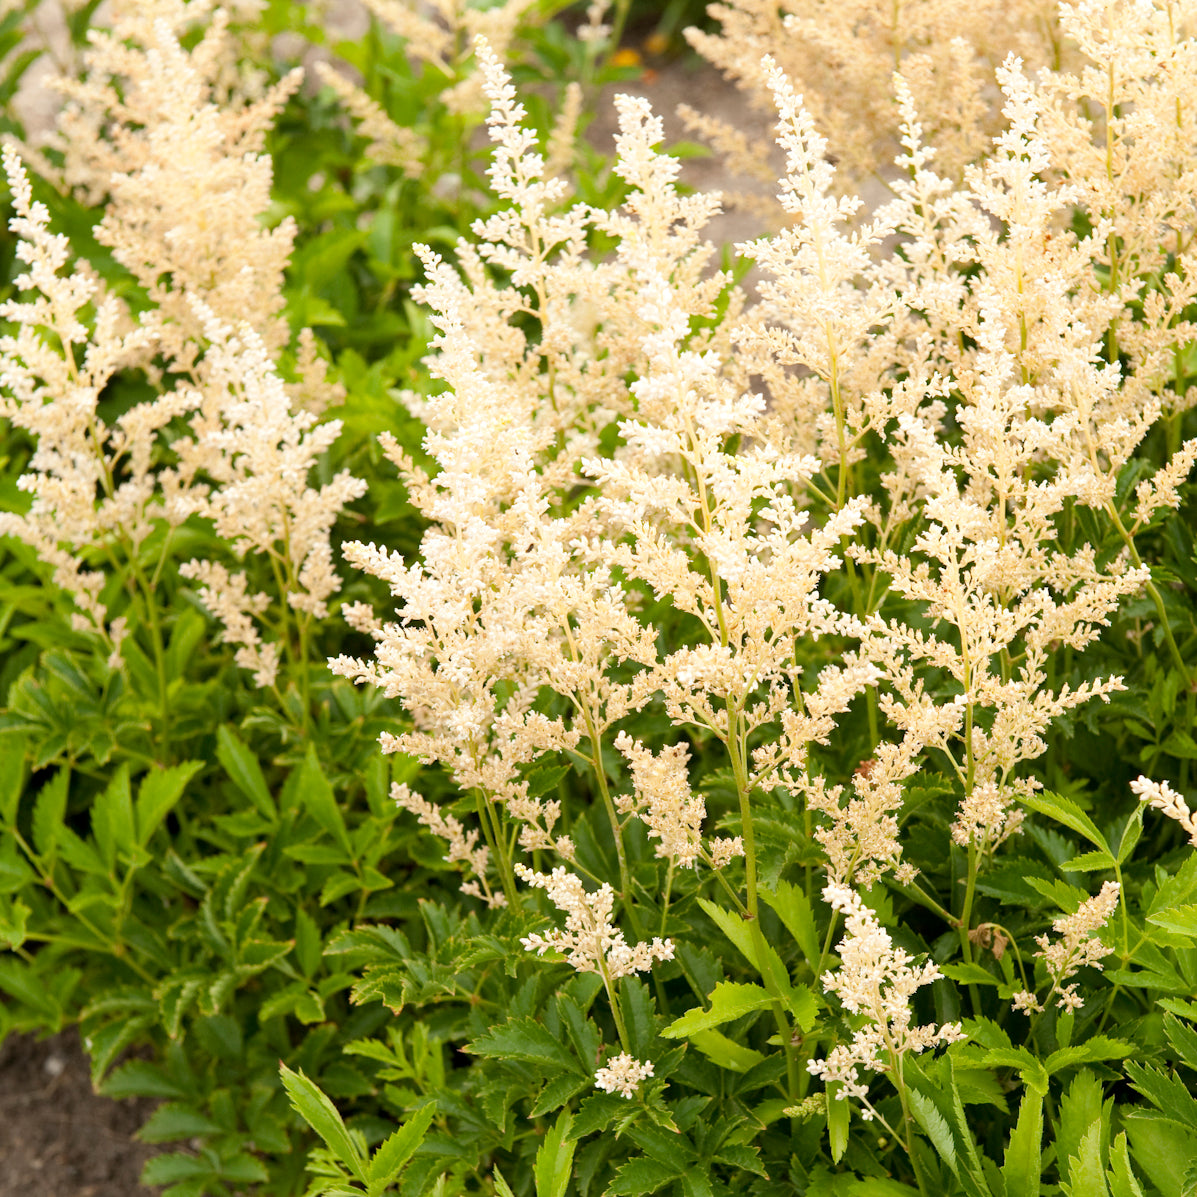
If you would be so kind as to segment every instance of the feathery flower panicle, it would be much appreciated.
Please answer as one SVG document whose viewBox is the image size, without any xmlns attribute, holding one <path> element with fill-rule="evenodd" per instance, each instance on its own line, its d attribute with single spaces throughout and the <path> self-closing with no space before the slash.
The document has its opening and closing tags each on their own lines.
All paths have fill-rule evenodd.
<svg viewBox="0 0 1197 1197">
<path fill-rule="evenodd" d="M 461 884 L 461 892 L 480 899 L 491 909 L 507 905 L 506 895 L 500 890 L 491 889 L 488 876 L 489 849 L 485 846 L 478 847 L 479 832 L 475 829 L 467 832 L 455 817 L 443 814 L 438 807 L 404 785 L 394 783 L 391 789 L 391 796 L 398 806 L 416 815 L 419 822 L 448 843 L 448 851 L 443 860 L 452 863 L 464 863 L 468 879 Z"/>
<path fill-rule="evenodd" d="M 555 905 L 566 914 L 565 930 L 551 930 L 546 935 L 534 934 L 520 939 L 525 949 L 541 955 L 546 951 L 560 951 L 578 972 L 594 972 L 600 974 L 608 986 L 621 977 L 650 970 L 654 961 L 673 959 L 674 946 L 671 940 L 654 937 L 651 942 L 628 945 L 622 932 L 612 924 L 615 893 L 609 885 L 604 884 L 594 892 L 587 892 L 580 878 L 560 866 L 549 876 L 517 863 L 515 873 L 530 886 L 544 889 Z"/>
<path fill-rule="evenodd" d="M 119 542 L 134 553 L 163 513 L 151 465 L 161 429 L 195 405 L 191 396 L 175 390 L 131 409 L 109 426 L 99 415 L 99 396 L 115 373 L 144 356 L 156 343 L 159 324 L 152 313 L 134 324 L 118 299 L 104 294 L 101 282 L 80 262 L 66 275 L 71 255 L 67 237 L 50 232 L 46 206 L 34 201 L 28 177 L 12 146 L 5 146 L 2 159 L 16 210 L 9 227 L 19 238 L 15 256 L 27 267 L 14 284 L 27 297 L 0 304 L 0 317 L 13 322 L 14 329 L 0 338 L 0 415 L 32 434 L 37 444 L 17 487 L 32 497 L 25 513 L 0 512 L 0 535 L 13 535 L 31 546 L 53 570 L 54 583 L 70 594 L 77 608 L 76 627 L 101 633 L 119 659 L 116 628 L 106 626 L 107 611 L 100 597 L 105 575 L 87 565 L 92 553 Z"/>
<path fill-rule="evenodd" d="M 1040 949 L 1034 955 L 1044 961 L 1051 984 L 1050 992 L 1040 1005 L 1034 994 L 1024 991 L 1014 994 L 1013 1009 L 1026 1013 L 1042 1012 L 1054 995 L 1058 1006 L 1067 1011 L 1077 1010 L 1084 1004 L 1076 984 L 1062 984 L 1083 967 L 1102 968 L 1101 960 L 1113 950 L 1095 936 L 1112 918 L 1120 897 L 1120 885 L 1115 882 L 1105 882 L 1098 894 L 1082 902 L 1076 912 L 1053 920 L 1053 929 L 1060 939 L 1054 943 L 1047 934 L 1035 937 Z"/>
<path fill-rule="evenodd" d="M 1035 55 L 1037 65 L 1051 62 L 1055 21 L 1047 6 L 1032 0 L 984 0 L 968 5 L 949 0 L 905 0 L 899 5 L 882 5 L 870 0 L 785 0 L 780 4 L 759 0 L 721 0 L 710 12 L 719 22 L 718 31 L 685 30 L 686 39 L 702 56 L 742 89 L 758 110 L 769 110 L 768 70 L 760 64 L 764 46 L 805 95 L 815 121 L 826 133 L 832 152 L 848 171 L 847 185 L 854 186 L 888 164 L 897 131 L 894 124 L 890 84 L 895 69 L 911 80 L 927 103 L 929 128 L 950 176 L 957 179 L 964 165 L 982 154 L 999 118 L 988 95 L 993 66 L 1012 48 Z"/>
<path fill-rule="evenodd" d="M 914 958 L 903 950 L 894 948 L 890 937 L 854 890 L 832 882 L 822 892 L 832 908 L 845 916 L 845 935 L 838 946 L 841 963 L 838 971 L 825 973 L 821 981 L 826 992 L 836 994 L 847 1011 L 865 1018 L 864 1026 L 854 1032 L 850 1043 L 838 1045 L 825 1059 L 808 1062 L 808 1071 L 826 1082 L 838 1082 L 840 1098 L 855 1097 L 864 1103 L 863 1117 L 873 1118 L 866 1081 L 861 1079 L 860 1070 L 881 1071 L 894 1070 L 900 1079 L 902 1057 L 908 1053 L 918 1054 L 930 1047 L 950 1044 L 966 1037 L 959 1023 L 912 1026 L 911 1000 L 917 990 L 940 977 L 939 969 L 932 961 L 912 968 Z"/>
<path fill-rule="evenodd" d="M 637 1060 L 625 1052 L 611 1058 L 605 1066 L 597 1070 L 595 1076 L 595 1086 L 606 1093 L 619 1093 L 628 1100 L 632 1099 L 637 1091 L 641 1082 L 653 1076 L 653 1063 Z"/>
<path fill-rule="evenodd" d="M 693 866 L 702 850 L 701 829 L 705 814 L 705 801 L 691 791 L 686 768 L 690 750 L 684 745 L 669 746 L 656 755 L 622 731 L 613 743 L 629 762 L 635 794 L 616 798 L 616 806 L 623 813 L 635 813 L 649 828 L 649 837 L 659 840 L 655 854 L 683 867 Z"/>
<path fill-rule="evenodd" d="M 1167 781 L 1157 783 L 1143 776 L 1130 783 L 1130 787 L 1143 803 L 1162 812 L 1168 817 L 1176 821 L 1189 836 L 1191 845 L 1197 848 L 1197 819 L 1182 796 L 1173 789 Z"/>
<path fill-rule="evenodd" d="M 303 617 L 320 619 L 328 615 L 327 601 L 340 585 L 328 541 L 332 527 L 343 506 L 365 493 L 365 483 L 343 470 L 319 489 L 309 486 L 310 470 L 341 433 L 339 420 L 318 424 L 310 411 L 295 412 L 266 345 L 248 324 L 236 332 L 198 300 L 192 300 L 208 346 L 205 358 L 206 388 L 197 397 L 189 434 L 173 442 L 179 466 L 167 476 L 172 487 L 172 513 L 177 520 L 192 515 L 205 516 L 239 559 L 252 552 L 269 558 L 279 571 L 284 591 L 278 596 Z M 224 625 L 223 639 L 238 646 L 238 663 L 254 670 L 257 686 L 273 685 L 280 656 L 279 645 L 262 646 L 251 616 L 263 614 L 270 602 L 266 595 L 247 596 L 245 579 L 209 562 L 191 561 L 180 568 L 183 576 L 202 582 L 201 600 Z"/>
<path fill-rule="evenodd" d="M 226 11 L 214 10 L 198 44 L 189 51 L 178 40 L 197 14 L 172 0 L 115 6 L 113 28 L 93 32 L 81 79 L 58 81 L 67 101 L 57 134 L 65 157 L 64 182 L 106 206 L 95 235 L 136 278 L 163 315 L 163 332 L 157 349 L 176 373 L 194 371 L 202 351 L 202 330 L 191 300 L 199 297 L 222 321 L 250 321 L 272 353 L 287 343 L 290 334 L 281 313 L 283 272 L 292 248 L 296 227 L 289 217 L 270 230 L 259 220 L 270 204 L 272 165 L 263 150 L 268 127 L 303 77 L 297 70 L 252 101 L 226 89 L 231 50 Z"/>
</svg>

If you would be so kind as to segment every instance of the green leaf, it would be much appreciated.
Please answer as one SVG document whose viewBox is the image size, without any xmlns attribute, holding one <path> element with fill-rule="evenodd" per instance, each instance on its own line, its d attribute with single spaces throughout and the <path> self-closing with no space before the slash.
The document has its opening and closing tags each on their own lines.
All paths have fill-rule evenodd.
<svg viewBox="0 0 1197 1197">
<path fill-rule="evenodd" d="M 619 983 L 620 1002 L 628 1033 L 630 1050 L 638 1058 L 643 1058 L 648 1052 L 653 1039 L 655 1022 L 648 987 L 637 976 L 624 976 Z"/>
<path fill-rule="evenodd" d="M 1112 859 L 1111 850 L 1105 838 L 1090 817 L 1073 799 L 1048 791 L 1023 796 L 1021 800 L 1023 805 L 1067 827 L 1083 836 Z"/>
<path fill-rule="evenodd" d="M 816 967 L 821 951 L 812 911 L 805 892 L 789 882 L 780 881 L 772 888 L 759 888 L 759 895 L 779 916 L 798 946 L 803 956 L 812 968 Z"/>
<path fill-rule="evenodd" d="M 538 1097 L 528 1116 L 532 1118 L 540 1117 L 557 1109 L 582 1092 L 593 1087 L 592 1077 L 573 1074 L 560 1074 L 547 1082 Z"/>
<path fill-rule="evenodd" d="M 27 923 L 32 909 L 19 899 L 10 899 L 3 896 L 0 900 L 0 946 L 8 950 L 17 950 L 27 939 Z"/>
<path fill-rule="evenodd" d="M 1164 1197 L 1190 1197 L 1192 1190 L 1184 1184 L 1187 1169 L 1197 1156 L 1197 1135 L 1172 1123 L 1130 1115 L 1125 1118 L 1125 1126 L 1132 1155 L 1140 1171 Z"/>
<path fill-rule="evenodd" d="M 114 871 L 118 851 L 128 853 L 136 839 L 128 766 L 122 763 L 108 785 L 97 798 L 92 809 L 91 820 L 93 834 L 106 868 L 111 875 Z"/>
<path fill-rule="evenodd" d="M 1164 1017 L 1164 1030 L 1170 1044 L 1177 1055 L 1189 1068 L 1197 1070 L 1197 1033 L 1192 1026 L 1182 1022 L 1174 1014 L 1170 1013 Z"/>
<path fill-rule="evenodd" d="M 660 1032 L 662 1036 L 668 1038 L 690 1037 L 697 1032 L 720 1026 L 771 1004 L 770 994 L 760 985 L 728 982 L 719 982 L 709 996 L 711 1004 L 709 1009 L 705 1010 L 701 1007 L 693 1008 Z"/>
<path fill-rule="evenodd" d="M 144 1060 L 130 1060 L 117 1068 L 107 1076 L 97 1090 L 103 1096 L 113 1098 L 139 1097 L 182 1098 L 189 1096 L 187 1091 L 176 1081 L 171 1078 L 158 1066 Z"/>
<path fill-rule="evenodd" d="M 735 914 L 725 910 L 707 899 L 699 898 L 698 903 L 704 911 L 763 978 L 770 970 L 786 998 L 789 996 L 789 974 L 776 950 L 752 934 L 749 923 Z"/>
<path fill-rule="evenodd" d="M 760 1063 L 766 1058 L 761 1052 L 733 1040 L 716 1030 L 709 1029 L 692 1033 L 689 1038 L 690 1044 L 721 1067 L 740 1073 L 746 1072 Z"/>
<path fill-rule="evenodd" d="M 363 1184 L 368 1183 L 363 1161 L 338 1112 L 326 1095 L 301 1071 L 293 1071 L 280 1061 L 280 1074 L 292 1106 L 321 1137 L 335 1157 Z"/>
<path fill-rule="evenodd" d="M 404 1125 L 390 1135 L 376 1150 L 370 1162 L 368 1178 L 371 1189 L 377 1186 L 382 1190 L 392 1185 L 423 1140 L 436 1113 L 436 1103 L 429 1103 L 415 1111 Z"/>
<path fill-rule="evenodd" d="M 1101 1083 L 1093 1072 L 1086 1070 L 1077 1074 L 1062 1099 L 1057 1120 L 1056 1145 L 1061 1181 L 1069 1182 L 1071 1159 L 1079 1158 L 1081 1141 L 1090 1126 L 1109 1116 L 1113 1099 L 1103 1107 L 1103 1095 Z"/>
<path fill-rule="evenodd" d="M 352 859 L 352 848 L 341 811 L 336 801 L 331 787 L 321 768 L 314 744 L 309 741 L 297 784 L 297 794 L 300 801 L 321 827 L 335 839 Z"/>
<path fill-rule="evenodd" d="M 948 1123 L 929 1098 L 913 1090 L 910 1094 L 910 1103 L 916 1119 L 938 1154 L 954 1174 L 959 1174 L 955 1143 Z"/>
<path fill-rule="evenodd" d="M 242 793 L 253 805 L 273 825 L 277 823 L 278 813 L 257 759 L 228 725 L 222 725 L 217 732 L 217 757 L 227 774 Z"/>
<path fill-rule="evenodd" d="M 547 1132 L 537 1152 L 534 1170 L 536 1197 L 563 1197 L 569 1185 L 576 1141 L 569 1138 L 572 1121 L 571 1113 L 565 1109 L 556 1121 L 552 1129 Z"/>
<path fill-rule="evenodd" d="M 1197 904 L 1186 904 L 1147 915 L 1147 921 L 1171 933 L 1191 938 L 1197 938 Z"/>
<path fill-rule="evenodd" d="M 28 748 L 28 739 L 25 735 L 6 734 L 0 737 L 0 804 L 0 823 L 10 827 L 15 823 L 19 805 L 26 779 L 25 758 Z"/>
<path fill-rule="evenodd" d="M 1059 866 L 1062 872 L 1096 872 L 1108 870 L 1112 870 L 1115 866 L 1114 858 L 1105 851 L 1098 850 L 1084 853 L 1064 862 Z"/>
<path fill-rule="evenodd" d="M 203 766 L 202 761 L 189 761 L 164 769 L 154 768 L 140 781 L 136 803 L 136 817 L 137 843 L 144 847 L 167 814 L 177 804 L 189 782 Z"/>
<path fill-rule="evenodd" d="M 67 770 L 59 769 L 49 781 L 39 790 L 35 804 L 32 823 L 34 843 L 39 853 L 44 856 L 52 854 L 60 838 L 66 811 L 68 778 Z"/>
<path fill-rule="evenodd" d="M 1143 1191 L 1137 1180 L 1130 1162 L 1125 1131 L 1117 1135 L 1111 1146 L 1110 1159 L 1113 1166 L 1106 1175 L 1112 1197 L 1144 1197 Z"/>
<path fill-rule="evenodd" d="M 627 1162 L 618 1168 L 611 1183 L 605 1191 L 606 1197 L 640 1197 L 654 1192 L 667 1183 L 679 1177 L 682 1173 L 677 1169 L 670 1167 L 655 1160 L 642 1157 Z"/>
<path fill-rule="evenodd" d="M 492 1170 L 492 1177 L 498 1197 L 514 1197 L 513 1192 L 497 1166 Z"/>
<path fill-rule="evenodd" d="M 1039 1197 L 1042 1177 L 1041 1151 L 1043 1130 L 1043 1096 L 1029 1089 L 1024 1092 L 1017 1123 L 1010 1137 L 1001 1171 L 1006 1191 L 1006 1197 Z"/>
<path fill-rule="evenodd" d="M 987 1067 L 1007 1067 L 1017 1070 L 1022 1076 L 1025 1085 L 1042 1094 L 1047 1092 L 1049 1084 L 1049 1077 L 1042 1063 L 1027 1048 L 1003 1048 L 988 1050 L 981 1058 L 980 1063 Z"/>
<path fill-rule="evenodd" d="M 839 1089 L 838 1085 L 827 1085 L 826 1099 L 827 1125 L 831 1158 L 834 1163 L 839 1163 L 846 1151 L 848 1143 L 850 1126 L 850 1105 L 847 1099 L 839 1096 Z"/>
<path fill-rule="evenodd" d="M 151 1158 L 143 1168 L 140 1179 L 141 1184 L 147 1186 L 165 1185 L 192 1178 L 206 1178 L 213 1175 L 212 1165 L 200 1157 L 177 1153 L 164 1153 Z"/>
<path fill-rule="evenodd" d="M 1077 1064 L 1124 1058 L 1133 1055 L 1140 1049 L 1132 1043 L 1112 1039 L 1105 1036 L 1094 1036 L 1082 1044 L 1061 1048 L 1050 1054 L 1044 1062 L 1048 1074 L 1052 1075 L 1063 1069 Z"/>
<path fill-rule="evenodd" d="M 1167 1119 L 1189 1129 L 1197 1129 L 1197 1101 L 1186 1084 L 1176 1075 L 1166 1073 L 1154 1066 L 1143 1064 L 1137 1061 L 1129 1061 L 1125 1067 L 1126 1072 L 1136 1090 L 1151 1101 Z"/>
<path fill-rule="evenodd" d="M 492 1029 L 466 1046 L 464 1050 L 475 1055 L 498 1058 L 513 1062 L 525 1062 L 556 1070 L 563 1070 L 581 1074 L 582 1069 L 574 1054 L 539 1022 L 527 1016 L 514 1018 Z"/>
<path fill-rule="evenodd" d="M 1101 1153 L 1102 1123 L 1098 1118 L 1088 1129 L 1080 1141 L 1078 1154 L 1069 1160 L 1068 1171 L 1069 1181 L 1061 1187 L 1069 1197 L 1108 1197 L 1109 1192 L 1106 1181 L 1106 1175 Z"/>
<path fill-rule="evenodd" d="M 981 984 L 997 986 L 1001 984 L 1001 980 L 978 963 L 974 962 L 942 964 L 939 969 L 942 975 L 961 984 Z"/>
<path fill-rule="evenodd" d="M 219 1133 L 225 1129 L 189 1105 L 175 1102 L 166 1102 L 155 1109 L 148 1120 L 139 1130 L 136 1137 L 147 1143 L 169 1142 L 199 1136 Z"/>
</svg>

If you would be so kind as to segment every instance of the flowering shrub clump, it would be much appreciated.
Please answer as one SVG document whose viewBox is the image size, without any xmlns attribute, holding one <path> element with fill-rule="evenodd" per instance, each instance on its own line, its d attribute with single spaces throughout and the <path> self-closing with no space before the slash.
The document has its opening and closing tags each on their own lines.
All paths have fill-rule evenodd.
<svg viewBox="0 0 1197 1197">
<path fill-rule="evenodd" d="M 370 33 L 315 70 L 319 92 L 264 47 L 262 29 L 323 40 L 318 21 L 175 0 L 126 0 L 60 83 L 66 104 L 53 138 L 4 151 L 14 216 L 0 361 L 0 603 L 7 705 L 0 726 L 0 988 L 13 999 L 0 1031 L 82 1024 L 105 1092 L 164 1096 L 145 1137 L 185 1145 L 146 1167 L 168 1193 L 639 1195 L 1183 1194 L 1197 1156 L 1197 867 L 1192 765 L 1197 758 L 1197 556 L 1191 529 L 1197 430 L 1188 377 L 1197 371 L 1197 5 L 1150 0 L 995 6 L 719 3 L 691 42 L 773 114 L 771 148 L 694 111 L 685 118 L 739 169 L 777 173 L 769 233 L 729 248 L 707 232 L 723 200 L 682 187 L 661 113 L 624 94 L 610 160 L 581 144 L 577 128 L 627 14 L 592 4 L 575 37 L 526 6 L 370 4 Z M 557 90 L 558 108 L 514 84 L 510 62 Z"/>
</svg>

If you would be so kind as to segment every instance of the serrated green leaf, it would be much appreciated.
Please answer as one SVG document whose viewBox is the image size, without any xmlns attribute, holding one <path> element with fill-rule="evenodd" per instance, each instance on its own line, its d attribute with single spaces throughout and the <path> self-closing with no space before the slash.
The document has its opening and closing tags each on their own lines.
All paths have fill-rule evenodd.
<svg viewBox="0 0 1197 1197">
<path fill-rule="evenodd" d="M 826 1095 L 826 1114 L 830 1153 L 833 1163 L 839 1163 L 847 1149 L 850 1127 L 850 1108 L 848 1099 L 839 1097 L 839 1085 L 828 1085 Z"/>
<path fill-rule="evenodd" d="M 668 1038 L 690 1037 L 698 1032 L 723 1025 L 754 1011 L 770 1006 L 772 1000 L 766 990 L 760 985 L 728 982 L 719 982 L 709 996 L 710 1006 L 707 1010 L 699 1007 L 690 1010 L 661 1031 L 662 1036 Z"/>
<path fill-rule="evenodd" d="M 188 783 L 203 766 L 202 761 L 189 761 L 164 769 L 154 768 L 140 780 L 136 802 L 136 833 L 137 843 L 144 847 L 163 820 L 179 801 Z"/>
<path fill-rule="evenodd" d="M 767 1058 L 761 1052 L 735 1041 L 713 1028 L 692 1033 L 689 1037 L 690 1044 L 713 1062 L 731 1071 L 745 1073 Z"/>
<path fill-rule="evenodd" d="M 611 1183 L 605 1191 L 605 1197 L 645 1197 L 681 1175 L 677 1169 L 671 1168 L 655 1160 L 641 1157 L 627 1162 L 618 1168 Z"/>
<path fill-rule="evenodd" d="M 592 1077 L 572 1074 L 561 1074 L 549 1080 L 541 1091 L 528 1116 L 533 1119 L 551 1113 L 579 1094 L 593 1087 Z"/>
<path fill-rule="evenodd" d="M 821 951 L 812 911 L 805 892 L 789 882 L 781 881 L 771 888 L 760 887 L 759 895 L 778 915 L 798 946 L 803 956 L 812 968 L 816 967 Z"/>
<path fill-rule="evenodd" d="M 1039 792 L 1021 797 L 1022 804 L 1032 810 L 1058 822 L 1083 836 L 1108 856 L 1112 856 L 1108 843 L 1089 815 L 1071 798 L 1049 791 Z"/>
<path fill-rule="evenodd" d="M 1106 1177 L 1112 1197 L 1145 1197 L 1130 1162 L 1125 1132 L 1120 1132 L 1111 1145 L 1110 1155 L 1111 1169 L 1107 1171 Z"/>
<path fill-rule="evenodd" d="M 788 997 L 789 985 L 788 972 L 776 950 L 752 933 L 748 921 L 704 898 L 699 898 L 698 903 L 704 911 L 763 978 L 771 972 L 782 992 L 784 997 Z"/>
<path fill-rule="evenodd" d="M 1197 1101 L 1186 1084 L 1174 1074 L 1167 1074 L 1155 1066 L 1143 1064 L 1137 1061 L 1129 1061 L 1124 1068 L 1134 1088 L 1156 1106 L 1165 1117 L 1181 1126 L 1197 1131 Z"/>
<path fill-rule="evenodd" d="M 1076 1064 L 1096 1062 L 1113 1059 L 1122 1059 L 1135 1054 L 1140 1049 L 1132 1043 L 1112 1039 L 1105 1036 L 1095 1036 L 1081 1044 L 1062 1048 L 1050 1054 L 1043 1063 L 1049 1075 Z"/>
<path fill-rule="evenodd" d="M 563 1110 L 553 1126 L 546 1134 L 536 1155 L 534 1173 L 536 1197 L 563 1197 L 569 1185 L 576 1141 L 569 1137 L 573 1118 L 568 1110 Z"/>
<path fill-rule="evenodd" d="M 65 816 L 67 797 L 68 775 L 66 769 L 55 770 L 54 776 L 39 790 L 35 803 L 32 823 L 34 843 L 39 853 L 44 856 L 51 855 L 58 843 Z"/>
<path fill-rule="evenodd" d="M 128 765 L 121 764 L 107 786 L 96 799 L 91 814 L 92 831 L 103 862 L 109 874 L 114 872 L 118 851 L 129 852 L 136 839 Z"/>
<path fill-rule="evenodd" d="M 525 1062 L 556 1070 L 563 1070 L 581 1074 L 582 1069 L 574 1054 L 540 1023 L 529 1017 L 517 1017 L 495 1027 L 466 1046 L 465 1051 L 475 1055 L 498 1058 L 514 1062 Z"/>
<path fill-rule="evenodd" d="M 274 800 L 270 793 L 260 766 L 255 756 L 228 725 L 222 725 L 217 731 L 217 758 L 234 784 L 259 812 L 269 820 L 272 826 L 277 824 L 278 815 Z"/>
<path fill-rule="evenodd" d="M 16 822 L 20 800 L 26 781 L 25 759 L 28 749 L 28 736 L 14 733 L 5 733 L 0 739 L 0 823 L 10 827 Z"/>
<path fill-rule="evenodd" d="M 280 1075 L 292 1106 L 324 1141 L 335 1158 L 347 1168 L 353 1176 L 363 1184 L 367 1183 L 366 1171 L 360 1152 L 350 1136 L 340 1115 L 327 1096 L 301 1071 L 293 1071 L 280 1061 Z"/>
<path fill-rule="evenodd" d="M 1024 1092 L 1017 1123 L 1011 1134 L 1001 1171 L 1007 1197 L 1039 1197 L 1043 1172 L 1041 1160 L 1043 1127 L 1043 1096 L 1029 1089 Z"/>
<path fill-rule="evenodd" d="M 371 1188 L 375 1186 L 384 1189 L 392 1185 L 422 1142 L 436 1113 L 436 1103 L 431 1103 L 418 1109 L 410 1116 L 405 1124 L 389 1136 L 376 1150 L 369 1164 L 369 1181 Z"/>
<path fill-rule="evenodd" d="M 939 1156 L 954 1174 L 959 1176 L 960 1172 L 958 1164 L 955 1142 L 948 1123 L 929 1098 L 919 1092 L 915 1091 L 910 1093 L 910 1104 L 916 1119 Z"/>
<path fill-rule="evenodd" d="M 1109 1197 L 1105 1170 L 1101 1151 L 1102 1123 L 1097 1119 L 1087 1130 L 1080 1141 L 1078 1154 L 1069 1160 L 1068 1182 L 1061 1187 L 1069 1197 Z"/>
<path fill-rule="evenodd" d="M 322 770 L 314 744 L 309 742 L 300 771 L 297 786 L 297 796 L 300 802 L 322 828 L 336 840 L 348 856 L 352 857 L 352 848 L 342 814 L 334 796 L 332 788 Z"/>
<path fill-rule="evenodd" d="M 189 1096 L 186 1089 L 165 1073 L 162 1068 L 148 1061 L 140 1060 L 130 1060 L 114 1069 L 97 1088 L 97 1092 L 106 1097 L 114 1098 L 137 1097 L 182 1098 Z"/>
<path fill-rule="evenodd" d="M 1008 1067 L 1016 1070 L 1022 1075 L 1024 1083 L 1037 1092 L 1046 1094 L 1049 1084 L 1048 1075 L 1042 1063 L 1027 1048 L 1002 1048 L 986 1051 L 979 1062 L 986 1067 Z"/>
<path fill-rule="evenodd" d="M 138 1131 L 136 1137 L 147 1143 L 169 1142 L 198 1136 L 221 1133 L 223 1128 L 192 1106 L 176 1102 L 166 1102 L 156 1108 L 148 1120 Z"/>
<path fill-rule="evenodd" d="M 1159 911 L 1148 915 L 1146 921 L 1171 933 L 1191 938 L 1197 938 L 1197 904 L 1187 904 Z"/>
<path fill-rule="evenodd" d="M 1091 1071 L 1082 1071 L 1076 1075 L 1062 1099 L 1057 1120 L 1056 1147 L 1061 1181 L 1067 1183 L 1070 1179 L 1069 1171 L 1072 1158 L 1079 1158 L 1081 1142 L 1090 1126 L 1108 1116 L 1107 1108 L 1103 1107 L 1103 1095 L 1101 1083 Z M 1113 1109 L 1111 1100 L 1107 1107 Z"/>
<path fill-rule="evenodd" d="M 148 1186 L 165 1185 L 192 1178 L 203 1179 L 214 1176 L 212 1165 L 200 1157 L 179 1153 L 164 1153 L 152 1157 L 143 1168 L 140 1179 L 141 1184 Z"/>
<path fill-rule="evenodd" d="M 1164 1028 L 1166 1037 L 1179 1058 L 1190 1068 L 1197 1071 L 1197 1033 L 1192 1026 L 1182 1022 L 1172 1012 L 1164 1017 Z"/>
<path fill-rule="evenodd" d="M 14 951 L 23 945 L 27 937 L 28 918 L 32 912 L 30 907 L 19 899 L 0 897 L 0 947 Z"/>
<path fill-rule="evenodd" d="M 1063 872 L 1094 872 L 1112 870 L 1115 866 L 1114 858 L 1108 853 L 1100 850 L 1083 853 L 1059 865 Z"/>
</svg>

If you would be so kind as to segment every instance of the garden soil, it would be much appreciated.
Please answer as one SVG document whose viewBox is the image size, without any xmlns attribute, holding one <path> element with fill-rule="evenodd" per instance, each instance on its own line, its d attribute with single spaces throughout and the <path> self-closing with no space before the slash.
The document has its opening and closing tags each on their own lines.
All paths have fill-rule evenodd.
<svg viewBox="0 0 1197 1197">
<path fill-rule="evenodd" d="M 157 1104 L 149 1100 L 115 1101 L 95 1095 L 91 1087 L 88 1064 L 75 1030 L 39 1041 L 33 1035 L 10 1035 L 0 1047 L 0 1197 L 150 1197 L 162 1191 L 137 1184 L 144 1163 L 157 1150 L 132 1138 Z"/>
</svg>

